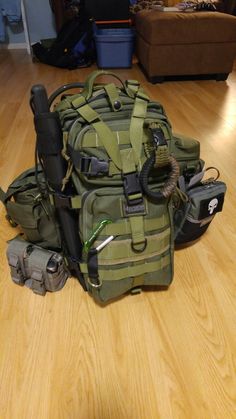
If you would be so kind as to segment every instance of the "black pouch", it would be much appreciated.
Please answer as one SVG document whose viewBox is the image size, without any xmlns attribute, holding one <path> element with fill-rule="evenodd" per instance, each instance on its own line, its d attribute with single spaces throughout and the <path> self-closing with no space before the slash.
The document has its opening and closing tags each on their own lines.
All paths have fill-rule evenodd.
<svg viewBox="0 0 236 419">
<path fill-rule="evenodd" d="M 218 181 L 215 179 L 211 178 L 205 181 L 201 181 L 196 183 L 192 182 L 188 186 L 185 182 L 185 188 L 184 195 L 186 196 L 186 200 L 181 202 L 180 206 L 175 210 L 174 215 L 175 244 L 182 244 L 196 240 L 206 231 L 217 213 L 222 211 L 226 189 L 226 185 L 223 181 Z"/>
</svg>

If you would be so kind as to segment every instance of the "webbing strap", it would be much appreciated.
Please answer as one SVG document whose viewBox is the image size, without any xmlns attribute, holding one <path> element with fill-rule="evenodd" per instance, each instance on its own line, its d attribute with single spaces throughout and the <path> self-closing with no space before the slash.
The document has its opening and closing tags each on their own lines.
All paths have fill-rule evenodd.
<svg viewBox="0 0 236 419">
<path fill-rule="evenodd" d="M 24 259 L 29 243 L 16 237 L 16 238 L 10 241 L 9 244 L 7 251 L 7 256 L 9 264 L 11 269 L 11 273 L 13 281 L 19 284 L 25 283 L 24 282 L 26 278 L 26 272 L 24 263 Z"/>
<path fill-rule="evenodd" d="M 135 94 L 134 95 L 138 92 L 140 85 L 140 84 L 137 80 L 133 80 L 129 79 L 130 80 L 126 80 L 126 85 L 130 91 L 131 91 Z"/>
<path fill-rule="evenodd" d="M 134 150 L 135 154 L 135 161 L 137 166 L 140 161 L 141 153 L 142 149 L 143 133 L 143 124 L 146 117 L 147 110 L 147 106 L 149 99 L 143 92 L 139 89 L 136 95 L 130 126 L 130 141 Z"/>
<path fill-rule="evenodd" d="M 115 85 L 116 84 L 111 83 L 106 85 L 105 84 L 104 88 L 106 92 L 110 103 L 114 112 L 120 111 L 122 109 L 122 105 L 118 90 Z"/>
<path fill-rule="evenodd" d="M 35 247 L 33 252 L 30 254 L 28 262 L 30 271 L 31 272 L 30 279 L 32 280 L 30 288 L 32 289 L 34 293 L 42 295 L 45 295 L 46 291 L 45 284 L 45 279 L 44 274 L 46 271 L 48 263 L 53 253 L 49 252 L 45 252 L 45 250 L 37 247 Z"/>
<path fill-rule="evenodd" d="M 107 264 L 109 261 L 109 264 L 118 263 L 119 260 L 121 264 L 122 263 L 126 263 L 132 261 L 137 261 L 159 255 L 163 253 L 170 248 L 170 228 L 167 228 L 165 231 L 152 235 L 147 236 L 147 246 L 145 250 L 141 253 L 135 253 L 131 247 L 132 243 L 131 239 L 117 240 L 115 239 L 102 249 L 98 256 L 99 258 L 99 264 Z M 104 242 L 99 240 L 95 242 L 95 247 L 97 247 Z"/>
<path fill-rule="evenodd" d="M 121 84 L 128 96 L 132 97 L 132 92 L 130 92 L 128 88 L 125 85 L 122 79 L 116 74 L 109 71 L 99 70 L 92 72 L 88 77 L 85 83 L 85 86 L 83 91 L 82 94 L 87 100 L 91 97 L 94 89 L 94 84 L 97 77 L 102 76 L 111 76 L 118 80 Z"/>
<path fill-rule="evenodd" d="M 5 204 L 7 195 L 0 187 L 0 199 L 3 204 Z"/>
<path fill-rule="evenodd" d="M 86 101 L 84 97 L 80 95 L 77 96 L 76 94 L 76 96 L 71 102 L 72 105 L 74 109 L 76 109 L 86 103 Z"/>
<path fill-rule="evenodd" d="M 152 122 L 149 126 L 150 129 L 152 133 L 152 138 L 155 151 L 155 163 L 154 165 L 158 167 L 162 167 L 168 165 L 169 163 L 169 152 L 168 145 L 163 132 L 162 127 L 158 122 Z"/>
<path fill-rule="evenodd" d="M 134 150 L 130 147 L 128 148 L 127 148 L 120 150 L 120 153 L 122 165 L 122 173 L 125 174 L 131 173 L 136 171 L 135 162 Z"/>
<path fill-rule="evenodd" d="M 119 264 L 129 263 L 146 263 L 147 255 L 142 253 L 137 253 L 137 256 L 130 256 L 128 259 L 127 257 L 112 259 L 99 259 L 99 266 L 101 267 L 109 265 L 110 266 L 115 266 Z M 162 248 L 162 251 L 153 251 L 148 254 L 148 258 L 148 259 L 160 256 L 160 255 L 165 253 L 165 252 L 169 251 L 170 247 L 168 243 L 165 248 Z"/>
<path fill-rule="evenodd" d="M 140 244 L 142 248 L 144 242 L 145 242 L 144 223 L 143 216 L 132 216 L 134 217 L 129 217 L 130 226 L 131 228 L 132 244 L 138 251 L 139 247 Z"/>
<path fill-rule="evenodd" d="M 80 209 L 82 204 L 82 196 L 78 195 L 70 196 L 63 195 L 50 193 L 49 198 L 51 205 L 55 206 L 57 208 L 63 208 L 76 209 Z"/>
<path fill-rule="evenodd" d="M 171 264 L 170 255 L 166 255 L 159 260 L 154 262 L 147 262 L 143 264 L 140 264 L 119 269 L 99 270 L 99 275 L 100 281 L 113 281 L 120 280 L 126 278 L 139 276 L 144 274 L 153 272 L 158 271 Z M 88 273 L 87 266 L 86 264 L 82 263 L 80 266 L 82 273 Z"/>
<path fill-rule="evenodd" d="M 80 209 L 82 204 L 82 196 L 76 195 L 78 196 L 73 196 L 70 198 L 71 202 L 71 208 L 74 209 Z"/>
<path fill-rule="evenodd" d="M 102 235 L 112 236 L 111 235 L 117 236 L 122 235 L 127 235 L 131 233 L 131 228 L 130 226 L 129 219 L 127 218 L 121 220 L 121 222 L 108 224 L 103 228 Z M 147 232 L 158 230 L 167 227 L 169 220 L 169 218 L 168 213 L 164 213 L 162 216 L 151 219 L 144 219 L 144 230 Z M 96 224 L 92 227 L 95 228 Z"/>
<path fill-rule="evenodd" d="M 100 115 L 95 111 L 87 104 L 79 108 L 77 111 L 88 123 L 92 124 L 109 156 L 112 159 L 116 166 L 120 169 L 122 168 L 121 160 L 119 148 L 117 142 L 115 133 L 111 131 L 109 127 L 100 119 Z"/>
</svg>

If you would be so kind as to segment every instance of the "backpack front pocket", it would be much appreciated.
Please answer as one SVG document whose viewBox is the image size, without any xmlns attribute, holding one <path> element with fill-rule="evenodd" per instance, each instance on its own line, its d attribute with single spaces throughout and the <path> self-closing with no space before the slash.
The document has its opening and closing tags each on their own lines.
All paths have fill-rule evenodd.
<svg viewBox="0 0 236 419">
<path fill-rule="evenodd" d="M 84 249 L 81 269 L 84 274 L 88 289 L 98 300 L 106 301 L 119 295 L 137 286 L 146 285 L 168 285 L 172 278 L 172 243 L 169 205 L 166 199 L 157 205 L 145 199 L 143 213 L 138 214 L 127 217 L 125 213 L 125 199 L 122 188 L 101 188 L 87 193 L 82 201 L 82 209 L 80 217 L 80 235 L 82 240 L 85 244 L 93 237 L 89 251 Z M 144 245 L 139 252 L 133 246 L 134 236 L 140 228 L 144 235 Z M 91 262 L 94 270 L 96 265 L 98 281 L 95 287 L 89 275 Z M 104 226 L 101 231 L 99 226 L 102 222 Z M 93 253 L 98 248 L 95 258 Z M 100 232 L 96 236 L 96 231 Z"/>
</svg>

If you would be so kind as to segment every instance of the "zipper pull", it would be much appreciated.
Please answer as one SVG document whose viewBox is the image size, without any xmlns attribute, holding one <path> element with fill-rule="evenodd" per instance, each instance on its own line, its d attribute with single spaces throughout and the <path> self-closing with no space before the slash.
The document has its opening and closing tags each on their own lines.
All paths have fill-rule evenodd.
<svg viewBox="0 0 236 419">
<path fill-rule="evenodd" d="M 50 219 L 49 213 L 47 209 L 45 203 L 44 205 L 43 199 L 41 193 L 40 193 L 34 197 L 34 201 L 40 204 L 42 207 L 48 219 Z"/>
</svg>

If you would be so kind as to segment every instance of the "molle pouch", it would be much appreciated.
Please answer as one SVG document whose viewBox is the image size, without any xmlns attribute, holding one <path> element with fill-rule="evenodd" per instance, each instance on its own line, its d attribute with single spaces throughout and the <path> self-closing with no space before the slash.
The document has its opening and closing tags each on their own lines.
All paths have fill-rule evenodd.
<svg viewBox="0 0 236 419">
<path fill-rule="evenodd" d="M 187 183 L 191 177 L 197 173 L 202 171 L 204 165 L 204 161 L 200 157 L 200 144 L 198 140 L 179 134 L 173 134 L 173 139 L 170 143 L 170 149 L 175 157 L 179 164 L 181 176 L 183 175 Z"/>
<path fill-rule="evenodd" d="M 68 276 L 68 272 L 65 266 L 64 259 L 59 253 L 41 248 L 18 237 L 10 241 L 7 250 L 7 257 L 13 282 L 21 286 L 25 285 L 35 293 L 41 295 L 45 295 L 47 291 L 54 292 L 59 290 L 64 286 Z"/>
<path fill-rule="evenodd" d="M 25 234 L 26 239 L 30 242 L 34 243 L 45 248 L 56 249 L 60 249 L 61 247 L 59 228 L 56 220 L 54 207 L 51 205 L 46 187 L 44 176 L 41 169 L 39 169 L 38 176 L 38 185 L 35 176 L 35 168 L 26 171 L 16 178 L 9 187 L 6 193 L 0 189 L 0 198 L 5 206 L 7 214 L 6 217 L 12 226 L 15 227 L 20 226 L 21 231 Z"/>
<path fill-rule="evenodd" d="M 198 239 L 208 228 L 217 213 L 222 211 L 226 190 L 226 186 L 224 182 L 209 179 L 209 180 L 201 182 L 191 188 L 185 191 L 186 198 L 186 202 L 182 202 L 178 209 L 174 213 L 175 244 L 183 244 Z"/>
<path fill-rule="evenodd" d="M 158 206 L 146 197 L 143 203 L 128 208 L 122 188 L 100 188 L 89 193 L 84 197 L 80 219 L 80 234 L 84 242 L 83 261 L 80 265 L 86 281 L 88 291 L 96 301 L 104 302 L 117 297 L 131 290 L 135 292 L 146 286 L 169 286 L 173 277 L 173 251 L 172 206 L 168 199 L 160 200 Z M 140 226 L 142 227 L 143 235 L 138 231 Z M 128 211 L 134 212 L 128 217 Z"/>
</svg>

